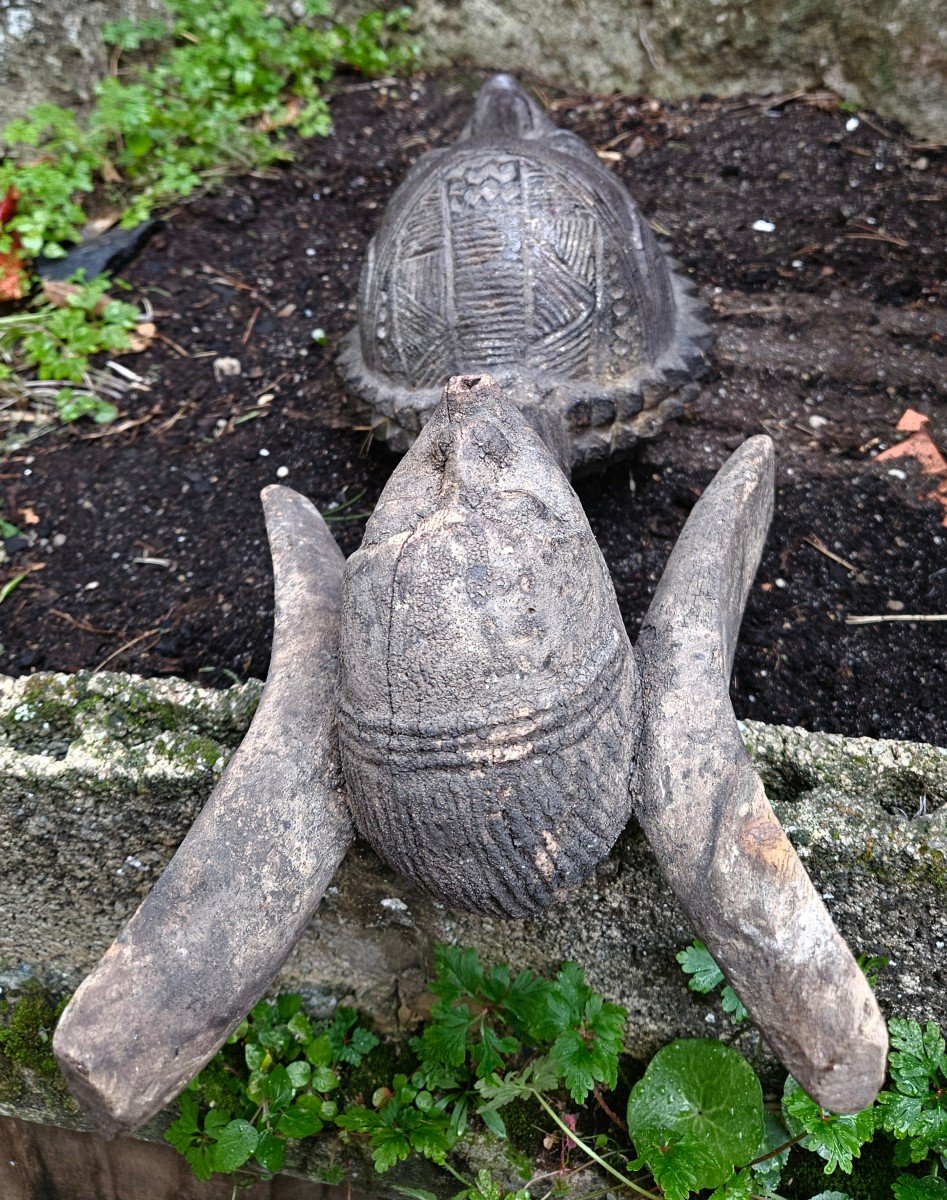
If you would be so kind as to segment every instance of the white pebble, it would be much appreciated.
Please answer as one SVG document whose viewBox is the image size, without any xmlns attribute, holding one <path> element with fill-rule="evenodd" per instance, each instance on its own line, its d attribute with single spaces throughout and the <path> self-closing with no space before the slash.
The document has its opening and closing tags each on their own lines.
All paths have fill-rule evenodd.
<svg viewBox="0 0 947 1200">
<path fill-rule="evenodd" d="M 213 362 L 213 371 L 216 379 L 219 381 L 226 377 L 239 376 L 242 370 L 241 364 L 238 359 L 231 357 L 216 357 Z"/>
<path fill-rule="evenodd" d="M 276 476 L 279 478 L 285 478 L 289 473 L 289 468 L 285 466 L 279 466 L 276 471 Z"/>
<path fill-rule="evenodd" d="M 860 121 L 857 117 L 853 116 L 846 121 L 845 129 L 849 132 L 853 132 L 860 126 Z"/>
<path fill-rule="evenodd" d="M 785 589 L 788 585 L 786 580 L 782 578 L 777 578 L 774 582 L 775 586 L 780 589 Z"/>
<path fill-rule="evenodd" d="M 905 471 L 897 468 L 891 468 L 888 472 L 889 475 L 899 480 L 903 481 L 907 479 L 907 475 Z"/>
<path fill-rule="evenodd" d="M 828 419 L 818 414 L 813 414 L 808 418 L 808 422 L 811 427 L 815 429 L 822 428 L 828 424 Z"/>
<path fill-rule="evenodd" d="M 270 451 L 265 448 L 260 448 L 259 453 L 259 457 L 267 457 L 270 455 Z"/>
<path fill-rule="evenodd" d="M 761 219 L 754 222 L 752 228 L 755 231 L 769 233 L 775 231 L 776 227 L 775 223 L 762 219 Z"/>
<path fill-rule="evenodd" d="M 381 906 L 391 911 L 404 912 L 408 912 L 408 905 L 401 899 L 394 896 L 389 898 L 385 898 L 380 901 Z"/>
</svg>

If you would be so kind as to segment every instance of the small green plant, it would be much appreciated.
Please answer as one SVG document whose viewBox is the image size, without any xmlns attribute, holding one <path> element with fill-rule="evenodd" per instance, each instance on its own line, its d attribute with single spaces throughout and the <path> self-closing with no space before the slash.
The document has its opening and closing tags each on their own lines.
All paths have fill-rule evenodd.
<svg viewBox="0 0 947 1200">
<path fill-rule="evenodd" d="M 21 536 L 21 530 L 13 523 L 6 519 L 3 515 L 3 508 L 2 501 L 0 501 L 0 540 L 17 537 Z"/>
<path fill-rule="evenodd" d="M 862 1147 L 871 1140 L 875 1130 L 875 1118 L 873 1109 L 866 1109 L 856 1114 L 843 1116 L 827 1113 L 809 1097 L 791 1076 L 786 1080 L 782 1101 L 783 1116 L 791 1133 L 799 1138 L 803 1147 L 817 1154 L 827 1162 L 823 1172 L 830 1176 L 838 1167 L 843 1173 L 851 1174 L 854 1158 L 859 1157 Z"/>
<path fill-rule="evenodd" d="M 80 272 L 69 282 L 43 293 L 27 307 L 0 319 L 0 382 L 14 378 L 17 372 L 27 370 L 34 372 L 38 380 L 66 384 L 52 389 L 59 418 L 66 424 L 88 415 L 98 423 L 106 423 L 114 419 L 117 409 L 96 389 L 89 360 L 98 352 L 120 352 L 130 347 L 132 334 L 141 319 L 141 314 L 135 306 L 107 295 L 108 281 L 103 275 L 87 283 Z"/>
<path fill-rule="evenodd" d="M 330 132 L 329 110 L 321 88 L 341 66 L 374 75 L 402 71 L 415 63 L 416 47 L 405 37 L 409 8 L 369 12 L 347 27 L 331 20 L 326 0 L 306 0 L 304 19 L 290 22 L 272 13 L 264 0 L 166 0 L 168 19 L 124 20 L 108 25 L 103 33 L 122 69 L 97 83 L 91 108 L 85 119 L 54 104 L 41 104 L 0 131 L 6 155 L 0 163 L 0 284 L 6 270 L 20 291 L 19 275 L 31 257 L 62 258 L 81 239 L 91 197 L 120 215 L 121 225 L 134 226 L 160 207 L 184 198 L 229 173 L 290 159 L 289 130 L 308 138 Z M 114 406 L 102 399 L 88 368 L 89 357 L 102 350 L 127 349 L 131 308 L 115 300 L 98 307 L 109 285 L 104 278 L 88 281 L 74 301 L 62 308 L 42 300 L 0 322 L 0 388 L 23 391 L 20 373 L 34 371 L 40 380 L 65 380 L 82 388 L 54 389 L 60 418 L 69 421 L 87 415 L 103 423 L 115 415 Z M 37 281 L 24 274 L 26 292 L 37 290 Z"/>
<path fill-rule="evenodd" d="M 652 1200 L 684 1200 L 698 1193 L 710 1200 L 778 1200 L 791 1149 L 811 1155 L 822 1175 L 853 1179 L 862 1150 L 870 1143 L 901 1156 L 902 1172 L 884 1191 L 895 1200 L 947 1200 L 947 1185 L 937 1171 L 947 1168 L 947 1058 L 937 1026 L 892 1020 L 891 1086 L 873 1108 L 847 1117 L 826 1113 L 789 1077 L 777 1112 L 765 1105 L 761 1084 L 750 1064 L 734 1049 L 712 1039 L 681 1039 L 661 1049 L 624 1099 L 619 1063 L 626 1012 L 593 991 L 578 966 L 566 962 L 553 980 L 482 963 L 474 950 L 443 946 L 436 949 L 432 1015 L 409 1045 L 392 1057 L 352 1010 L 339 1009 L 330 1023 L 307 1018 L 297 995 L 262 1002 L 182 1097 L 179 1117 L 167 1134 L 200 1175 L 279 1170 L 288 1142 L 330 1132 L 354 1147 L 361 1142 L 379 1173 L 419 1155 L 443 1168 L 460 1187 L 453 1200 L 529 1200 L 534 1182 L 548 1195 L 548 1168 L 512 1192 L 484 1170 L 467 1179 L 451 1160 L 464 1139 L 484 1129 L 503 1140 L 516 1106 L 531 1105 L 545 1125 L 544 1146 L 558 1148 L 557 1195 L 578 1166 L 591 1162 L 608 1180 L 609 1191 Z M 723 978 L 704 946 L 697 942 L 677 957 L 698 991 L 719 988 Z M 382 1079 L 372 1074 L 375 1056 L 400 1064 Z M 400 1186 L 408 1200 L 437 1200 L 431 1192 Z M 850 1200 L 847 1190 L 825 1190 L 812 1200 Z"/>
<path fill-rule="evenodd" d="M 721 1000 L 724 1011 L 732 1015 L 734 1022 L 738 1025 L 748 1019 L 749 1014 L 731 986 L 725 983 L 725 977 L 701 939 L 695 939 L 690 945 L 676 955 L 676 959 L 685 973 L 690 976 L 689 987 L 693 991 L 704 994 L 712 993 L 722 984 Z"/>
<path fill-rule="evenodd" d="M 923 1162 L 933 1155 L 942 1160 L 947 1159 L 947 1058 L 944 1039 L 935 1023 L 930 1022 L 923 1028 L 916 1022 L 893 1018 L 889 1024 L 892 1049 L 889 1065 L 892 1089 L 882 1093 L 877 1103 L 880 1126 L 899 1141 L 897 1161 L 900 1165 Z"/>
<path fill-rule="evenodd" d="M 332 1095 L 339 1086 L 338 1065 L 358 1065 L 364 1055 L 378 1043 L 374 1034 L 359 1025 L 356 1013 L 341 1007 L 329 1023 L 314 1022 L 302 1011 L 302 997 L 286 994 L 277 999 L 260 1001 L 229 1039 L 223 1050 L 193 1081 L 181 1098 L 178 1119 L 169 1127 L 166 1137 L 187 1159 L 198 1178 L 207 1180 L 214 1173 L 235 1173 L 252 1161 L 265 1172 L 276 1172 L 282 1167 L 286 1142 L 315 1135 L 337 1116 L 338 1106 Z"/>
<path fill-rule="evenodd" d="M 409 8 L 367 13 L 351 29 L 331 21 L 324 0 L 306 0 L 306 19 L 292 24 L 269 12 L 265 0 L 166 0 L 170 20 L 122 21 L 106 26 L 104 37 L 120 52 L 133 56 L 151 44 L 162 47 L 155 58 L 143 59 L 98 84 L 89 117 L 80 122 L 72 111 L 46 103 L 7 125 L 0 135 L 10 154 L 0 166 L 0 195 L 12 189 L 19 195 L 17 210 L 0 235 L 0 251 L 8 251 L 15 233 L 29 255 L 62 256 L 68 244 L 79 240 L 86 215 L 81 199 L 97 188 L 122 205 L 122 224 L 135 225 L 160 204 L 185 197 L 222 170 L 243 169 L 290 157 L 285 138 L 291 126 L 303 136 L 325 135 L 331 122 L 320 88 L 340 65 L 371 74 L 402 70 L 414 64 L 416 50 L 404 37 Z"/>
</svg>

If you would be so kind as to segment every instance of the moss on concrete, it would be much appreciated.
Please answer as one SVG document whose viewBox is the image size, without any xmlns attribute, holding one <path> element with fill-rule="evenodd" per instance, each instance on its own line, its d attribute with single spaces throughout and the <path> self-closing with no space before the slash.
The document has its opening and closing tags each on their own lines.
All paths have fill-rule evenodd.
<svg viewBox="0 0 947 1200">
<path fill-rule="evenodd" d="M 52 997 L 36 979 L 26 978 L 18 988 L 11 988 L 0 1000 L 0 1104 L 12 1104 L 19 1098 L 30 1075 L 39 1077 L 60 1090 L 64 1089 L 52 1051 L 52 1035 L 67 998 Z"/>
<path fill-rule="evenodd" d="M 58 995 L 74 987 L 97 960 L 159 876 L 248 726 L 262 689 L 256 681 L 219 692 L 172 679 L 144 680 L 123 674 L 37 675 L 28 680 L 0 679 L 0 850 L 0 971 L 30 962 L 32 975 Z M 717 1001 L 690 993 L 674 956 L 695 934 L 666 885 L 641 832 L 632 820 L 612 854 L 587 883 L 539 919 L 507 923 L 438 908 L 358 844 L 352 848 L 306 934 L 273 987 L 303 991 L 328 1012 L 338 1000 L 366 1012 L 385 1039 L 377 1062 L 369 1056 L 362 1079 L 342 1083 L 364 1090 L 390 1071 L 391 1057 L 427 1008 L 432 944 L 442 941 L 472 945 L 490 962 L 506 961 L 547 974 L 568 958 L 580 962 L 592 986 L 629 1009 L 628 1051 L 643 1060 L 675 1036 L 698 1036 L 727 1026 Z M 947 1024 L 947 751 L 931 746 L 847 738 L 749 723 L 740 727 L 780 817 L 852 949 L 892 960 L 877 984 L 884 1011 Z M 74 1123 L 67 1098 L 36 1089 L 34 1074 L 10 1109 L 26 1119 Z M 482 1148 L 514 1181 L 529 1137 L 528 1113 L 514 1143 Z M 298 1164 L 314 1178 L 332 1157 L 326 1146 Z M 11 725 L 17 738 L 29 730 L 28 750 L 12 744 Z"/>
</svg>

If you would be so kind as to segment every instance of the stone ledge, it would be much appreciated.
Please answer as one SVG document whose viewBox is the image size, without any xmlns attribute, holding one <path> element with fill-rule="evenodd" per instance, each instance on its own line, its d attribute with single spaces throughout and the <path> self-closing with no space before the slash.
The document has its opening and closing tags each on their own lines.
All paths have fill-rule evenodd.
<svg viewBox="0 0 947 1200">
<path fill-rule="evenodd" d="M 700 0 L 562 0 L 555 4 L 516 0 L 414 0 L 412 24 L 419 41 L 423 66 L 452 67 L 459 63 L 523 72 L 569 89 L 577 85 L 598 93 L 652 94 L 673 100 L 708 92 L 726 96 L 829 87 L 847 101 L 870 106 L 882 116 L 903 122 L 915 135 L 937 139 L 942 135 L 947 109 L 945 83 L 945 30 L 940 7 L 922 0 L 807 0 L 791 7 L 779 0 L 714 0 L 713 5 Z M 161 0 L 89 0 L 78 6 L 67 0 L 0 0 L 0 109 L 11 119 L 41 101 L 84 105 L 107 65 L 100 32 L 107 21 L 161 14 Z M 376 0 L 343 0 L 333 8 L 347 22 L 378 5 Z M 299 16 L 298 0 L 275 0 L 273 8 L 293 19 Z"/>
<path fill-rule="evenodd" d="M 249 724 L 263 687 L 256 680 L 221 692 L 174 680 L 148 680 L 128 675 L 79 673 L 0 680 L 0 849 L 5 867 L 0 885 L 0 983 L 7 988 L 30 976 L 58 991 L 70 990 L 95 963 L 167 863 Z M 340 999 L 365 1011 L 387 1032 L 404 1032 L 423 1014 L 433 945 L 440 940 L 472 945 L 490 962 L 507 961 L 545 973 L 572 958 L 585 969 L 592 985 L 629 1009 L 628 1047 L 644 1057 L 675 1036 L 699 1035 L 723 1019 L 715 1002 L 690 993 L 673 955 L 694 936 L 633 821 L 595 877 L 543 917 L 525 922 L 503 922 L 448 911 L 419 894 L 360 845 L 354 847 L 274 988 L 303 991 L 313 1012 L 328 1013 Z M 741 729 L 781 819 L 855 953 L 884 954 L 892 960 L 877 989 L 886 1014 L 947 1020 L 947 750 L 923 744 L 855 739 L 747 722 Z M 28 1119 L 82 1126 L 67 1097 L 41 1079 L 4 1110 Z M 317 1178 L 318 1163 L 300 1167 Z"/>
</svg>

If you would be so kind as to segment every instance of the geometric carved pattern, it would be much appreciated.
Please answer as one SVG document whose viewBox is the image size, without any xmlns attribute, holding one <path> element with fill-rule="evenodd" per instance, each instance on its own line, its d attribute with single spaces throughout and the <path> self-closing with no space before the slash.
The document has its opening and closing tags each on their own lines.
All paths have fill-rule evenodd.
<svg viewBox="0 0 947 1200">
<path fill-rule="evenodd" d="M 574 465 L 612 455 L 655 429 L 675 405 L 671 396 L 701 365 L 700 345 L 707 332 L 698 317 L 698 307 L 621 184 L 577 136 L 554 125 L 538 105 L 507 76 L 497 76 L 481 88 L 470 123 L 454 146 L 423 155 L 395 194 L 370 247 L 359 289 L 359 325 L 344 341 L 339 363 L 353 390 L 377 410 L 376 431 L 404 450 L 435 406 L 449 376 L 486 370 L 499 379 L 525 410 L 543 408 L 542 419 L 564 420 Z M 664 383 L 670 370 L 675 374 L 673 387 Z"/>
</svg>

